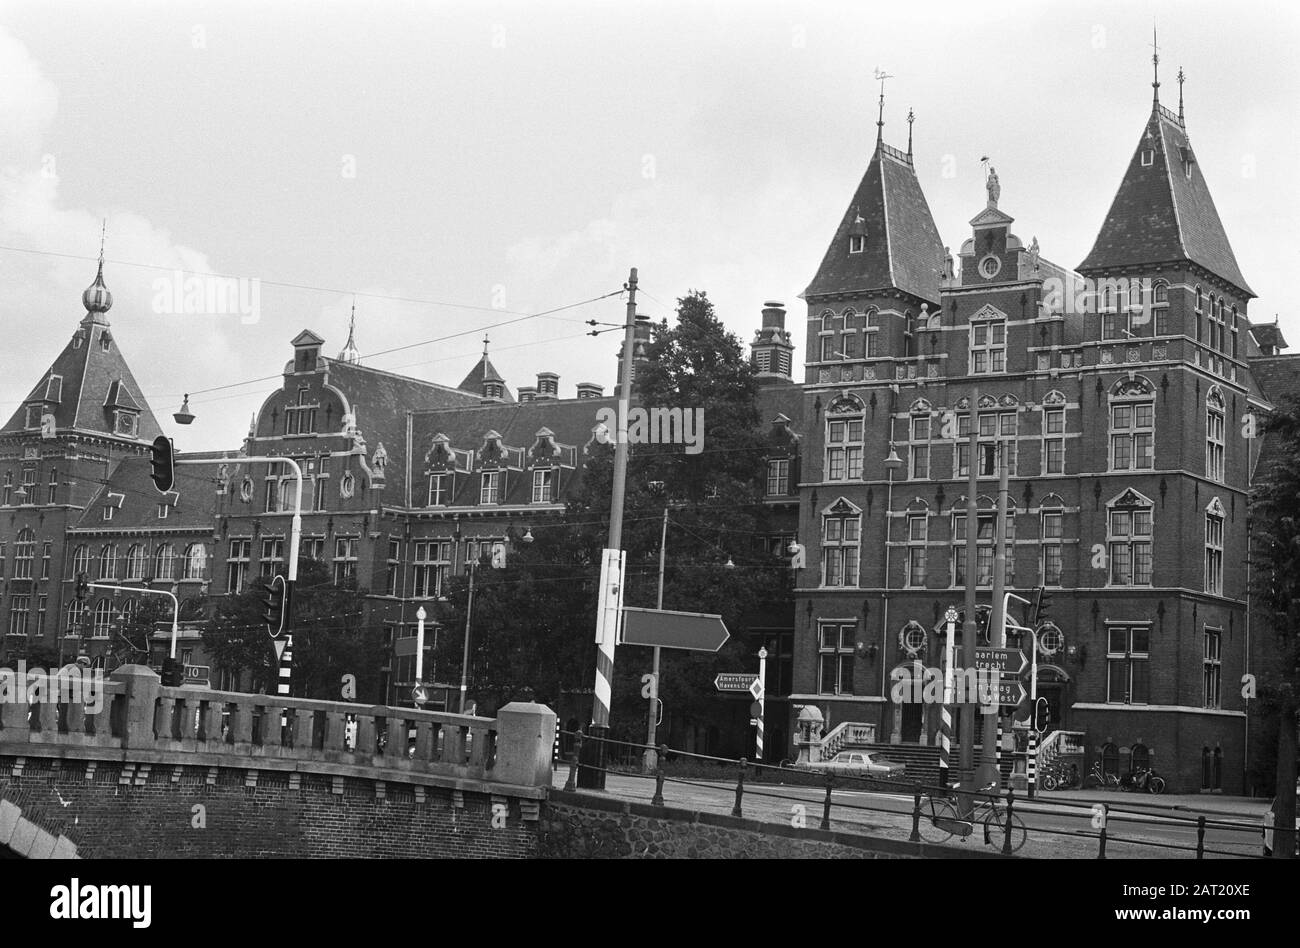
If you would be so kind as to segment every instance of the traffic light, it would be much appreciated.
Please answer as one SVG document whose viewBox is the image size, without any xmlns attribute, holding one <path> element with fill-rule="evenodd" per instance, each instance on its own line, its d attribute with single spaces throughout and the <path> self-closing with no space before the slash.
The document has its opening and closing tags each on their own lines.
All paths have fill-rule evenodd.
<svg viewBox="0 0 1300 948">
<path fill-rule="evenodd" d="M 151 468 L 151 479 L 156 489 L 162 494 L 172 490 L 174 483 L 174 469 L 173 446 L 172 440 L 161 435 L 155 439 L 150 448 Z"/>
<path fill-rule="evenodd" d="M 981 644 L 986 645 L 990 643 L 990 635 L 991 609 L 986 606 L 976 606 L 977 641 Z"/>
<path fill-rule="evenodd" d="M 183 667 L 180 662 L 173 658 L 168 657 L 163 660 L 161 679 L 161 684 L 166 687 L 181 687 L 184 678 Z"/>
<path fill-rule="evenodd" d="M 1033 723 L 1034 729 L 1041 734 L 1046 731 L 1050 722 L 1050 709 L 1046 698 L 1038 698 L 1034 708 Z"/>
<path fill-rule="evenodd" d="M 275 575 L 267 586 L 261 600 L 263 608 L 263 619 L 267 624 L 273 637 L 278 635 L 284 630 L 286 614 L 285 603 L 286 597 L 285 592 L 286 588 L 284 576 Z"/>
<path fill-rule="evenodd" d="M 75 598 L 80 601 L 84 601 L 87 596 L 89 590 L 89 586 L 86 573 L 82 572 L 77 574 Z"/>
<path fill-rule="evenodd" d="M 1043 622 L 1050 620 L 1051 596 L 1046 593 L 1045 588 L 1040 586 L 1036 591 L 1034 602 L 1034 610 L 1031 627 L 1035 629 Z"/>
</svg>

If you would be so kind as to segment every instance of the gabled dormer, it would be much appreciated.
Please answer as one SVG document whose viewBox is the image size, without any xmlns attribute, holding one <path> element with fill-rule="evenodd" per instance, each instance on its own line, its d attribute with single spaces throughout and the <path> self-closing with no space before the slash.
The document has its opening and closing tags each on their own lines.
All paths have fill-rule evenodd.
<svg viewBox="0 0 1300 948">
<path fill-rule="evenodd" d="M 293 373 L 304 373 L 316 371 L 320 361 L 320 353 L 324 340 L 309 330 L 304 330 L 291 341 L 294 349 Z"/>
</svg>

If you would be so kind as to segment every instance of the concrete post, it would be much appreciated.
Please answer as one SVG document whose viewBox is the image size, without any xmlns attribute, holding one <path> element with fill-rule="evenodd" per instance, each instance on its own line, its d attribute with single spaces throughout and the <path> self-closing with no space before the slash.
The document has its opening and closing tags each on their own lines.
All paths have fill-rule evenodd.
<svg viewBox="0 0 1300 948">
<path fill-rule="evenodd" d="M 545 705 L 529 702 L 511 702 L 497 712 L 497 738 L 496 759 L 491 778 L 502 783 L 523 786 L 549 786 L 552 780 L 551 754 L 557 722 L 557 715 Z"/>
<path fill-rule="evenodd" d="M 160 676 L 147 666 L 132 664 L 119 667 L 111 674 L 110 679 L 123 684 L 124 713 L 122 719 L 122 730 L 121 747 L 126 748 L 152 747 L 155 743 L 154 728 L 155 706 L 160 686 Z"/>
</svg>

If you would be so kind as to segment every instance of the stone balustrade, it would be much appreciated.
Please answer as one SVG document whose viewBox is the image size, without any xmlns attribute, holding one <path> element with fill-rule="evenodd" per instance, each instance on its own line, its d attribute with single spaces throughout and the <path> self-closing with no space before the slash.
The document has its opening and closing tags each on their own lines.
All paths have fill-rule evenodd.
<svg viewBox="0 0 1300 948">
<path fill-rule="evenodd" d="M 46 677 L 42 686 L 18 679 L 0 695 L 0 754 L 39 753 L 38 748 L 81 748 L 128 752 L 134 760 L 154 752 L 176 762 L 178 753 L 222 766 L 290 769 L 383 771 L 390 779 L 403 773 L 529 787 L 549 787 L 556 715 L 542 704 L 516 703 L 502 707 L 497 718 L 431 712 L 412 709 L 161 686 L 159 675 L 143 665 L 122 666 L 99 684 L 102 697 L 65 691 L 60 701 L 58 675 Z"/>
</svg>

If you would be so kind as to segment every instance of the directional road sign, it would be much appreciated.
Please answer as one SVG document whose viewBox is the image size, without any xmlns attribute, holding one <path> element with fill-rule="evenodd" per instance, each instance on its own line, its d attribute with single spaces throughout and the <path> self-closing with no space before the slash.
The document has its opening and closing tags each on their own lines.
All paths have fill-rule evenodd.
<svg viewBox="0 0 1300 948">
<path fill-rule="evenodd" d="M 977 646 L 975 650 L 975 660 L 974 667 L 978 669 L 993 669 L 1012 675 L 1018 675 L 1029 665 L 1022 650 L 1015 648 L 991 647 L 983 647 Z"/>
<path fill-rule="evenodd" d="M 417 706 L 422 706 L 429 701 L 429 690 L 427 686 L 423 684 L 418 684 L 413 687 L 411 692 L 412 700 Z"/>
<path fill-rule="evenodd" d="M 730 636 L 720 615 L 624 607 L 623 635 L 621 644 L 651 646 L 713 652 L 718 651 Z"/>
<path fill-rule="evenodd" d="M 1026 697 L 1026 692 L 1022 683 L 1017 679 L 1002 678 L 998 684 L 998 703 L 1002 705 L 1017 705 Z"/>
<path fill-rule="evenodd" d="M 715 688 L 720 691 L 737 692 L 749 692 L 753 694 L 753 688 L 759 684 L 757 675 L 746 673 L 720 673 L 715 679 Z"/>
</svg>

